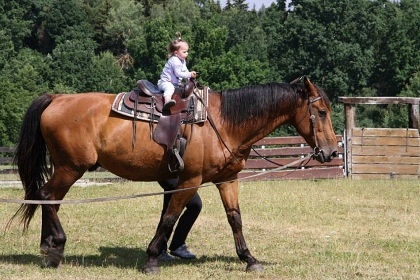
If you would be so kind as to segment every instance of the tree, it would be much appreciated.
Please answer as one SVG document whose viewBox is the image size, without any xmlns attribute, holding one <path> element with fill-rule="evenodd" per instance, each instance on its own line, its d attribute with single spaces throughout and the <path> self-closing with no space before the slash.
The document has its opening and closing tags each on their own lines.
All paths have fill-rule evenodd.
<svg viewBox="0 0 420 280">
<path fill-rule="evenodd" d="M 54 49 L 52 55 L 52 65 L 54 81 L 54 84 L 64 85 L 74 92 L 90 91 L 89 84 L 86 79 L 91 74 L 94 69 L 93 68 L 92 62 L 95 56 L 94 51 L 96 44 L 92 39 L 86 38 L 88 39 L 79 39 L 67 40 L 57 45 Z"/>
<path fill-rule="evenodd" d="M 40 45 L 39 50 L 46 54 L 51 53 L 57 45 L 66 41 L 75 39 L 82 40 L 89 38 L 94 38 L 95 35 L 93 27 L 89 22 L 87 12 L 83 0 L 70 0 L 66 1 L 56 0 L 35 0 L 34 5 L 38 11 L 36 18 L 36 33 L 38 37 L 38 41 Z"/>
<path fill-rule="evenodd" d="M 377 88 L 380 95 L 387 96 L 394 96 L 400 92 L 413 74 L 420 70 L 420 35 L 412 29 L 415 28 L 420 28 L 420 23 L 418 19 L 420 16 L 420 2 L 415 0 L 404 0 L 399 3 L 388 3 L 383 6 L 379 15 L 386 27 L 382 35 L 376 59 L 376 66 L 373 70 L 371 83 Z"/>
<path fill-rule="evenodd" d="M 226 54 L 225 48 L 228 37 L 228 27 L 220 25 L 219 21 L 214 17 L 212 20 L 198 20 L 195 24 L 193 28 L 195 35 L 193 39 L 194 45 L 194 55 L 188 58 L 189 62 L 193 64 L 199 63 L 200 60 L 207 59 L 211 60 L 216 57 Z"/>
<path fill-rule="evenodd" d="M 20 129 L 20 125 L 25 111 L 34 98 L 43 93 L 48 92 L 48 80 L 45 78 L 49 76 L 49 71 L 48 64 L 43 56 L 29 49 L 21 49 L 17 55 L 9 60 L 1 72 L 0 87 L 1 91 L 0 98 L 0 104 L 2 104 L 0 111 L 0 146 L 10 146 L 17 141 Z"/>
<path fill-rule="evenodd" d="M 218 90 L 242 87 L 247 85 L 258 84 L 265 81 L 268 73 L 268 68 L 266 64 L 253 60 L 249 60 L 238 50 L 230 50 L 225 54 L 220 56 L 202 60 L 195 65 L 200 72 L 200 79 L 202 79 L 204 84 L 210 85 L 213 89 Z"/>
<path fill-rule="evenodd" d="M 249 8 L 248 4 L 244 3 L 247 1 L 245 0 L 233 0 L 233 7 L 237 8 L 238 10 L 247 11 Z"/>
<path fill-rule="evenodd" d="M 138 38 L 143 36 L 143 15 L 142 17 L 143 6 L 139 3 L 133 0 L 113 0 L 112 6 L 109 8 L 106 23 L 104 27 L 104 37 L 106 37 L 108 45 L 108 49 L 116 56 L 123 54 L 131 55 L 128 51 L 128 46 L 131 40 L 135 40 Z"/>
<path fill-rule="evenodd" d="M 376 4 L 366 0 L 344 1 L 338 1 L 327 0 L 322 2 L 305 0 L 292 1 L 294 9 L 288 13 L 283 25 L 279 22 L 277 25 L 282 35 L 276 37 L 277 41 L 270 44 L 269 55 L 273 72 L 277 73 L 289 80 L 301 75 L 310 75 L 314 80 L 319 82 L 330 94 L 331 99 L 334 103 L 340 95 L 360 95 L 372 80 L 372 72 L 375 67 L 376 58 L 383 32 L 382 18 L 376 15 L 376 10 L 370 7 Z"/>
<path fill-rule="evenodd" d="M 18 50 L 24 46 L 24 39 L 31 33 L 31 29 L 32 21 L 28 18 L 25 6 L 31 6 L 31 1 L 27 0 L 0 0 L 0 21 L 1 31 L 4 35 L 10 39 L 13 44 L 13 49 Z"/>
<path fill-rule="evenodd" d="M 141 68 L 146 75 L 145 77 L 139 77 L 137 78 L 147 79 L 153 82 L 157 83 L 158 78 L 167 58 L 167 54 L 166 47 L 174 38 L 176 30 L 173 30 L 173 28 L 169 22 L 162 18 L 155 18 L 146 22 L 144 27 L 145 29 L 144 47 L 137 51 L 139 51 L 134 58 L 135 60 L 135 68 Z"/>
<path fill-rule="evenodd" d="M 229 9 L 219 16 L 215 16 L 220 26 L 226 26 L 229 33 L 226 41 L 225 50 L 227 51 L 233 48 L 241 48 L 243 53 L 247 58 L 260 61 L 264 63 L 268 61 L 266 36 L 264 32 L 258 15 L 249 11 L 247 11 L 236 9 Z"/>
<path fill-rule="evenodd" d="M 97 53 L 108 50 L 113 50 L 115 41 L 111 39 L 106 31 L 106 26 L 109 19 L 109 14 L 112 7 L 112 0 L 86 0 L 84 6 L 85 10 L 88 17 L 88 21 L 92 28 L 94 34 L 93 39 L 98 43 Z"/>
<path fill-rule="evenodd" d="M 128 78 L 124 74 L 123 70 L 118 63 L 110 51 L 104 52 L 96 56 L 92 57 L 92 65 L 91 70 L 88 76 L 86 76 L 86 88 L 92 91 L 106 92 L 113 93 L 117 93 L 131 89 L 131 87 L 127 87 L 127 85 L 134 84 L 129 82 Z"/>
<path fill-rule="evenodd" d="M 11 36 L 4 30 L 0 30 L 0 69 L 3 69 L 7 62 L 9 60 L 15 55 L 14 46 Z"/>
</svg>

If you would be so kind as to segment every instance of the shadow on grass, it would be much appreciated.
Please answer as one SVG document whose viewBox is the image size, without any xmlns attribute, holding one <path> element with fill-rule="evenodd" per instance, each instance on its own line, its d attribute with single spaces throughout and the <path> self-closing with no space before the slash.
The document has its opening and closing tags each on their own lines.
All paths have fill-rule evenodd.
<svg viewBox="0 0 420 280">
<path fill-rule="evenodd" d="M 147 257 L 146 251 L 135 248 L 113 247 L 99 247 L 99 254 L 83 255 L 77 255 L 65 254 L 62 265 L 69 266 L 101 267 L 113 266 L 123 268 L 132 268 L 138 266 L 142 266 L 146 263 Z M 31 254 L 11 254 L 7 255 L 0 255 L 0 263 L 4 263 L 28 265 L 38 264 L 41 265 L 43 260 L 43 256 Z"/>
<path fill-rule="evenodd" d="M 62 265 L 69 266 L 92 267 L 107 267 L 111 266 L 121 268 L 128 268 L 130 269 L 135 268 L 141 271 L 146 263 L 148 258 L 146 251 L 138 248 L 112 247 L 99 247 L 99 254 L 95 255 L 65 255 Z M 163 267 L 174 266 L 185 263 L 190 263 L 196 265 L 212 262 L 232 263 L 233 262 L 242 263 L 237 257 L 216 255 L 203 255 L 194 260 L 188 260 L 178 259 L 171 261 L 160 261 L 158 266 Z M 42 264 L 42 256 L 29 254 L 17 254 L 15 255 L 0 255 L 0 263 L 22 264 L 25 265 Z M 262 265 L 268 265 L 271 263 L 265 262 L 261 262 Z"/>
</svg>

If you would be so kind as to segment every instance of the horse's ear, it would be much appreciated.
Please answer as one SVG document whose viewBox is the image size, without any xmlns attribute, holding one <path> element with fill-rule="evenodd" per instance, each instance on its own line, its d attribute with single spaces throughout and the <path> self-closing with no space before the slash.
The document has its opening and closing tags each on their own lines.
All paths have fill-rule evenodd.
<svg viewBox="0 0 420 280">
<path fill-rule="evenodd" d="M 307 77 L 306 76 L 302 79 L 304 79 L 304 82 L 305 86 L 309 93 L 309 97 L 310 96 L 314 95 L 317 91 L 315 87 Z"/>
<path fill-rule="evenodd" d="M 290 82 L 290 84 L 295 84 L 301 82 L 304 77 L 305 76 L 300 76 L 302 77 L 299 77 Z"/>
</svg>

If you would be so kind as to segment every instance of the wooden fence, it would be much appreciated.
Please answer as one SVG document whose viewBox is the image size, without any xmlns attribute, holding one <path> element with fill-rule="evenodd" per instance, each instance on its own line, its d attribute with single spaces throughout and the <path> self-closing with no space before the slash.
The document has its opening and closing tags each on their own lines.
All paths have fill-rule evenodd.
<svg viewBox="0 0 420 280">
<path fill-rule="evenodd" d="M 0 147 L 0 164 L 4 164 L 11 165 L 13 160 L 13 154 L 15 149 L 12 147 Z"/>
<path fill-rule="evenodd" d="M 264 180 L 287 179 L 319 179 L 342 178 L 344 175 L 344 165 L 342 137 L 337 135 L 337 140 L 339 144 L 339 157 L 330 162 L 322 164 L 312 159 L 305 160 L 294 164 L 288 168 L 282 170 L 282 166 L 288 165 L 295 162 L 300 159 L 305 158 L 309 153 L 314 152 L 312 148 L 306 144 L 305 140 L 301 137 L 267 137 L 261 140 L 254 145 L 245 167 L 239 176 L 242 180 Z"/>
<path fill-rule="evenodd" d="M 419 132 L 417 129 L 364 128 L 353 128 L 352 132 L 351 147 L 349 162 L 351 162 L 351 179 L 385 179 L 389 178 L 410 179 L 415 179 L 420 178 L 420 143 Z"/>
<path fill-rule="evenodd" d="M 339 143 L 339 153 L 340 157 L 335 159 L 331 162 L 322 164 L 312 159 L 305 160 L 300 163 L 297 163 L 285 169 L 274 171 L 271 170 L 281 169 L 281 166 L 287 165 L 303 158 L 313 151 L 306 143 L 303 138 L 299 137 L 266 137 L 255 144 L 246 165 L 244 169 L 238 176 L 243 180 L 264 180 L 287 179 L 316 179 L 339 178 L 344 176 L 344 170 L 343 149 L 341 143 L 342 139 L 341 135 L 336 138 Z M 14 149 L 10 147 L 0 147 L 0 164 L 11 164 L 13 159 L 13 153 Z M 11 169 L 3 169 L 3 172 L 12 172 Z"/>
<path fill-rule="evenodd" d="M 345 106 L 346 127 L 344 140 L 346 149 L 346 176 L 352 179 L 383 179 L 387 178 L 412 179 L 420 179 L 420 139 L 419 135 L 420 109 L 420 98 L 404 97 L 340 97 L 339 99 Z M 366 104 L 389 104 L 404 105 L 408 107 L 408 128 L 368 128 L 358 127 L 356 123 L 356 105 L 363 105 Z"/>
</svg>

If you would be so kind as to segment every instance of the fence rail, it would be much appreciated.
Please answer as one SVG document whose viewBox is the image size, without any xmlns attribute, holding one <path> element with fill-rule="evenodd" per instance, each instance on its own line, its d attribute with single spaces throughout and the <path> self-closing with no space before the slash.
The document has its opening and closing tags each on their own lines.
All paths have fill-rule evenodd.
<svg viewBox="0 0 420 280">
<path fill-rule="evenodd" d="M 322 164 L 315 160 L 311 159 L 296 163 L 286 169 L 277 171 L 280 167 L 294 163 L 301 158 L 305 158 L 309 153 L 313 152 L 312 148 L 308 146 L 302 137 L 299 136 L 295 137 L 267 137 L 255 143 L 249 157 L 245 167 L 239 175 L 240 178 L 246 180 L 262 180 L 285 179 L 318 179 L 339 178 L 344 176 L 344 162 L 343 155 L 342 136 L 337 136 L 337 140 L 339 144 L 339 157 L 330 162 Z"/>
<path fill-rule="evenodd" d="M 337 140 L 339 144 L 339 157 L 330 162 L 322 164 L 312 159 L 308 159 L 300 163 L 293 164 L 286 169 L 275 171 L 271 170 L 282 168 L 280 166 L 288 165 L 306 156 L 314 150 L 308 146 L 303 138 L 299 136 L 292 136 L 288 137 L 267 137 L 257 142 L 253 147 L 245 167 L 238 177 L 244 180 L 264 180 L 287 179 L 322 179 L 343 177 L 344 160 L 343 156 L 342 137 L 337 135 Z M 7 165 L 12 165 L 14 147 L 0 147 L 0 164 Z M 4 173 L 12 173 L 12 169 L 5 169 L 0 170 Z M 101 172 L 105 169 L 99 169 L 95 172 Z"/>
<path fill-rule="evenodd" d="M 13 160 L 13 155 L 15 148 L 13 147 L 0 147 L 0 164 L 12 164 Z"/>
</svg>

